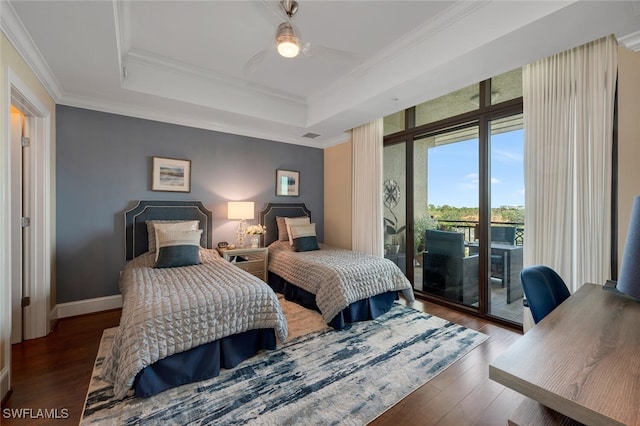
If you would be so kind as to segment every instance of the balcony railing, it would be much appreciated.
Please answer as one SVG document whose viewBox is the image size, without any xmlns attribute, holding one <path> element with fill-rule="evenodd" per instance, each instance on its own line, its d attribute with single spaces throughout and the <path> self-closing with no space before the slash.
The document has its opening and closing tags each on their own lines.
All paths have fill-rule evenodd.
<svg viewBox="0 0 640 426">
<path fill-rule="evenodd" d="M 478 223 L 477 221 L 444 220 L 438 220 L 438 224 L 441 229 L 448 230 L 453 230 L 464 233 L 466 241 L 473 241 L 477 240 L 475 234 Z M 524 223 L 518 222 L 491 222 L 491 226 L 516 226 L 516 235 L 515 239 L 516 245 L 523 245 L 524 243 L 525 230 Z"/>
</svg>

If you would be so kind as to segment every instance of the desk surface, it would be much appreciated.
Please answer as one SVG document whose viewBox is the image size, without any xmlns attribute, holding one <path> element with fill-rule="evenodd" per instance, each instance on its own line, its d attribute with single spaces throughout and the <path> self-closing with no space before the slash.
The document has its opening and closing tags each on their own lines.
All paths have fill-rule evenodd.
<svg viewBox="0 0 640 426">
<path fill-rule="evenodd" d="M 494 380 L 527 396 L 569 417 L 588 425 L 640 425 L 640 303 L 632 298 L 613 291 L 603 290 L 601 285 L 585 284 L 493 362 L 489 365 L 489 377 Z"/>
</svg>

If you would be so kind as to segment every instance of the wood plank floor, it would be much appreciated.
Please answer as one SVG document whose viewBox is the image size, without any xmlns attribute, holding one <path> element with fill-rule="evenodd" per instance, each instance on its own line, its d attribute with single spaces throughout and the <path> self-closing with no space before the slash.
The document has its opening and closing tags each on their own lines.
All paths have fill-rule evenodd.
<svg viewBox="0 0 640 426">
<path fill-rule="evenodd" d="M 78 424 L 100 339 L 103 330 L 118 325 L 120 310 L 116 310 L 60 320 L 55 330 L 47 337 L 28 341 L 12 346 L 12 372 L 13 392 L 3 407 L 0 423 L 10 425 Z M 374 421 L 371 425 L 506 425 L 508 419 L 524 399 L 521 395 L 488 379 L 488 364 L 516 340 L 520 334 L 477 318 L 430 303 L 417 301 L 415 307 L 429 313 L 490 335 L 489 339 L 432 380 L 415 391 Z M 64 409 L 68 410 L 68 418 L 55 420 L 25 420 L 6 418 L 7 409 L 24 409 L 32 409 L 34 413 L 39 409 L 58 409 L 59 414 Z"/>
</svg>

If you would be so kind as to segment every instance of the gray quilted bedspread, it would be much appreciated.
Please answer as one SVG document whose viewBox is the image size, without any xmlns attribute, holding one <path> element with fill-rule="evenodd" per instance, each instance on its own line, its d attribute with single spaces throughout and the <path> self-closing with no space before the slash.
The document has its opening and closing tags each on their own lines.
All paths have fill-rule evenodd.
<svg viewBox="0 0 640 426">
<path fill-rule="evenodd" d="M 136 374 L 145 367 L 163 358 L 224 337 L 254 329 L 273 328 L 281 342 L 287 338 L 287 323 L 276 295 L 266 283 L 222 259 L 215 251 L 201 250 L 201 265 L 162 269 L 152 268 L 154 254 L 144 254 L 130 261 L 123 270 L 119 284 L 123 299 L 123 309 L 119 327 L 110 351 L 104 361 L 105 380 L 114 384 L 114 395 L 118 398 L 123 398 L 132 386 Z"/>
<path fill-rule="evenodd" d="M 411 285 L 400 269 L 390 260 L 358 252 L 335 248 L 325 245 L 320 245 L 320 250 L 304 252 L 295 252 L 286 241 L 273 242 L 269 247 L 269 271 L 315 295 L 317 304 L 326 322 L 330 322 L 339 312 L 353 302 L 390 291 L 402 291 L 407 300 L 411 302 L 415 301 Z"/>
</svg>

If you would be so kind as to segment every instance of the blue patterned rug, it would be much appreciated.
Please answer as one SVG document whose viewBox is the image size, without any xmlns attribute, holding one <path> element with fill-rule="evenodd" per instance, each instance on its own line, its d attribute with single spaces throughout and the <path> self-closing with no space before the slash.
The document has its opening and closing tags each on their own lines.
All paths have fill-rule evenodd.
<svg viewBox="0 0 640 426">
<path fill-rule="evenodd" d="M 371 421 L 484 341 L 488 336 L 396 303 L 389 312 L 376 320 L 354 324 L 350 329 L 337 331 L 320 326 L 321 330 L 290 339 L 276 350 L 261 353 L 247 360 L 232 370 L 222 370 L 219 377 L 173 389 L 146 399 L 128 397 L 120 401 L 114 399 L 109 385 L 100 379 L 101 363 L 116 329 L 105 330 L 96 361 L 81 422 L 82 425 L 99 424 L 119 425 L 140 424 L 262 424 L 283 425 L 288 424 L 363 425 Z M 291 329 L 296 330 L 307 315 L 318 315 L 291 303 L 285 310 Z"/>
</svg>

